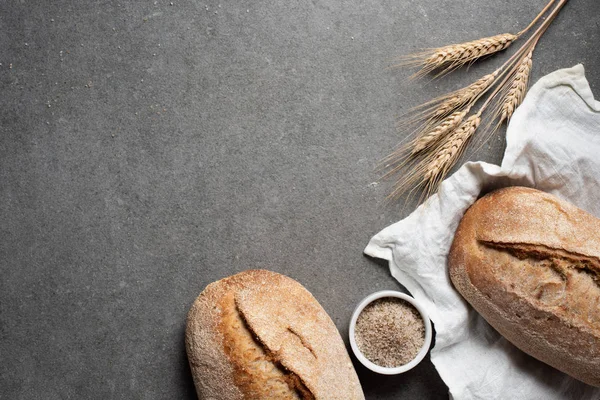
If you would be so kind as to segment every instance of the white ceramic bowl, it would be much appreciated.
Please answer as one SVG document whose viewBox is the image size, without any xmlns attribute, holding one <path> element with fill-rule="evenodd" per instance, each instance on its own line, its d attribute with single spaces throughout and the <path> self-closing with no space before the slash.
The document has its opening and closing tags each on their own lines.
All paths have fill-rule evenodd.
<svg viewBox="0 0 600 400">
<path fill-rule="evenodd" d="M 397 291 L 386 290 L 373 293 L 362 300 L 355 309 L 350 322 L 349 333 L 350 345 L 356 357 L 364 366 L 373 371 L 381 374 L 390 375 L 400 374 L 409 370 L 416 366 L 424 358 L 428 351 L 432 340 L 432 329 L 430 320 L 424 308 L 412 297 Z M 399 298 L 408 302 L 414 306 L 419 312 L 423 320 L 425 329 L 425 338 L 423 346 L 414 359 L 408 363 L 401 366 L 390 368 L 380 366 L 370 361 L 362 354 L 355 341 L 355 332 L 356 322 L 359 315 L 368 304 L 376 300 L 385 297 L 392 297 Z"/>
</svg>

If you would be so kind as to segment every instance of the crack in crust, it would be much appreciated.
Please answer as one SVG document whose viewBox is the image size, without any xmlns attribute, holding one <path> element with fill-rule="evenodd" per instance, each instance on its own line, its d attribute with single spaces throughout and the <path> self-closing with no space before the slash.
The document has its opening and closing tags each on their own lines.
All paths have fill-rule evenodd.
<svg viewBox="0 0 600 400">
<path fill-rule="evenodd" d="M 521 260 L 530 258 L 542 261 L 549 261 L 548 266 L 558 273 L 565 282 L 568 276 L 568 271 L 575 271 L 589 275 L 596 285 L 600 286 L 600 260 L 599 258 L 561 249 L 538 244 L 509 242 L 502 242 L 478 239 L 478 242 L 489 248 L 507 252 Z"/>
<path fill-rule="evenodd" d="M 582 254 L 538 244 L 522 243 L 509 243 L 485 240 L 477 240 L 479 244 L 487 248 L 504 253 L 521 261 L 517 264 L 501 262 L 500 264 L 505 271 L 495 270 L 494 275 L 507 286 L 507 291 L 514 293 L 524 299 L 529 299 L 534 304 L 552 314 L 562 316 L 567 324 L 582 327 L 598 333 L 600 320 L 600 312 L 598 308 L 600 297 L 595 290 L 600 287 L 600 259 Z"/>
<path fill-rule="evenodd" d="M 301 345 L 308 349 L 309 351 L 316 360 L 317 356 L 315 352 L 306 339 L 295 331 L 292 327 L 288 327 L 287 330 L 289 332 L 300 341 Z"/>
<path fill-rule="evenodd" d="M 595 276 L 595 280 L 600 279 L 600 258 L 548 246 L 541 244 L 506 242 L 501 242 L 490 240 L 486 240 L 478 239 L 477 241 L 487 247 L 499 250 L 504 250 L 521 260 L 532 258 L 539 260 L 554 259 L 558 259 L 566 261 L 570 263 L 569 268 L 583 270 Z"/>
<path fill-rule="evenodd" d="M 233 292 L 223 298 L 221 305 L 223 312 L 220 328 L 223 338 L 225 352 L 234 366 L 235 371 L 234 378 L 237 387 L 244 387 L 248 399 L 265 398 L 265 392 L 274 398 L 282 399 L 307 400 L 314 400 L 314 396 L 302 381 L 300 377 L 283 366 L 278 359 L 277 354 L 266 347 L 252 330 L 235 303 Z"/>
<path fill-rule="evenodd" d="M 315 398 L 311 391 L 305 385 L 300 376 L 287 368 L 282 364 L 277 354 L 277 351 L 273 351 L 261 341 L 259 336 L 254 332 L 236 303 L 235 308 L 240 318 L 244 323 L 246 327 L 258 345 L 261 346 L 268 360 L 269 360 L 283 373 L 285 381 L 286 381 L 290 389 L 296 392 L 301 400 L 315 400 Z M 289 327 L 288 331 L 293 333 L 308 350 L 314 355 L 314 354 L 311 348 L 306 346 L 304 341 L 301 336 L 296 333 Z"/>
</svg>

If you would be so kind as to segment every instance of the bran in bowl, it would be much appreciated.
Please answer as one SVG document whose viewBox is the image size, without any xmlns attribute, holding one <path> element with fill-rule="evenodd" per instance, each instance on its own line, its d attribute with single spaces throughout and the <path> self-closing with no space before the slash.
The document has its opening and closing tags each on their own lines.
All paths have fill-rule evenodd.
<svg viewBox="0 0 600 400">
<path fill-rule="evenodd" d="M 374 301 L 366 306 L 359 315 L 356 321 L 355 336 L 355 341 L 362 354 L 370 361 L 382 367 L 393 368 L 407 364 L 417 356 L 425 342 L 425 328 L 423 320 L 419 312 L 413 305 L 402 299 L 393 297 L 384 297 Z"/>
</svg>

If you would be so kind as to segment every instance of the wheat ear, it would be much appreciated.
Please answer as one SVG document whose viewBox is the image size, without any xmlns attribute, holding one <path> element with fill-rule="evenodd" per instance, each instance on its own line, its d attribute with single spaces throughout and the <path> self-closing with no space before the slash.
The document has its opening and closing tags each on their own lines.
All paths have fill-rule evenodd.
<svg viewBox="0 0 600 400">
<path fill-rule="evenodd" d="M 499 124 L 510 119 L 516 108 L 520 105 L 523 100 L 528 87 L 529 78 L 532 66 L 532 57 L 533 49 L 525 56 L 518 66 L 511 84 L 502 103 L 500 110 L 500 117 Z"/>
<path fill-rule="evenodd" d="M 501 67 L 495 71 L 482 77 L 468 86 L 438 97 L 412 109 L 398 121 L 397 126 L 400 131 L 411 132 L 411 126 L 416 134 L 430 129 L 432 125 L 438 125 L 440 120 L 448 116 L 454 112 L 471 105 L 484 94 L 493 84 L 501 69 Z"/>
<path fill-rule="evenodd" d="M 493 84 L 501 68 L 492 73 L 484 76 L 470 85 L 427 103 L 419 108 L 425 109 L 410 119 L 399 122 L 399 129 L 406 128 L 417 121 L 420 125 L 411 136 L 416 136 L 413 140 L 399 147 L 381 161 L 379 165 L 379 170 L 388 170 L 381 179 L 385 179 L 395 174 L 410 164 L 419 164 L 413 159 L 416 155 L 432 148 L 438 141 L 443 139 L 451 132 L 458 127 L 472 106 Z M 396 183 L 400 186 L 407 186 L 403 183 Z"/>
<path fill-rule="evenodd" d="M 447 140 L 438 147 L 425 168 L 423 177 L 423 181 L 430 185 L 432 189 L 437 188 L 437 185 L 455 163 L 464 149 L 466 145 L 477 129 L 481 121 L 481 112 L 471 116 L 465 121 L 449 136 Z"/>
<path fill-rule="evenodd" d="M 532 65 L 533 52 L 540 38 L 566 2 L 566 0 L 561 0 L 553 12 L 545 22 L 534 34 L 530 41 L 529 46 L 525 49 L 522 57 L 519 61 L 509 79 L 510 84 L 505 92 L 505 95 L 498 112 L 499 116 L 499 124 L 510 119 L 516 109 L 522 102 L 527 91 Z M 550 2 L 546 8 L 547 8 L 554 2 Z"/>
<path fill-rule="evenodd" d="M 438 106 L 432 116 L 434 119 L 446 116 L 465 105 L 473 103 L 477 99 L 493 84 L 500 70 L 498 69 L 492 73 L 484 76 L 468 86 L 451 93 L 449 97 Z"/>
<path fill-rule="evenodd" d="M 429 130 L 424 131 L 421 135 L 416 138 L 412 147 L 411 154 L 414 155 L 433 146 L 445 137 L 449 133 L 459 126 L 470 109 L 466 109 L 461 111 L 456 111 L 440 121 L 440 123 Z"/>
<path fill-rule="evenodd" d="M 498 69 L 492 73 L 484 76 L 473 83 L 465 87 L 433 100 L 416 109 L 425 109 L 413 117 L 412 122 L 408 119 L 400 121 L 398 125 L 400 129 L 410 126 L 415 121 L 421 121 L 420 127 L 415 130 L 416 138 L 393 153 L 384 160 L 389 162 L 401 155 L 407 152 L 413 155 L 429 147 L 434 142 L 433 138 L 440 138 L 458 126 L 468 112 L 472 105 L 494 84 L 495 80 L 501 69 Z"/>
<path fill-rule="evenodd" d="M 447 45 L 442 47 L 427 49 L 423 51 L 405 56 L 400 58 L 396 66 L 420 67 L 420 70 L 415 73 L 412 77 L 422 77 L 434 71 L 440 71 L 436 76 L 440 76 L 464 65 L 486 56 L 496 53 L 505 49 L 530 29 L 540 20 L 550 7 L 554 4 L 555 0 L 550 0 L 540 13 L 535 17 L 527 27 L 516 34 L 510 33 L 505 33 L 463 43 Z"/>
<path fill-rule="evenodd" d="M 421 77 L 435 70 L 439 70 L 441 75 L 484 56 L 490 55 L 505 49 L 511 45 L 520 36 L 510 33 L 506 33 L 464 43 L 449 45 L 437 48 L 430 49 L 404 57 L 401 57 L 397 66 L 420 67 L 420 70 L 413 76 Z"/>
<path fill-rule="evenodd" d="M 419 187 L 425 187 L 423 194 L 426 198 L 436 190 L 438 185 L 463 152 L 467 143 L 478 127 L 481 121 L 481 110 L 476 114 L 471 116 L 452 131 L 447 133 L 444 139 L 440 140 L 427 154 L 418 160 L 414 158 L 409 158 L 412 167 L 408 171 L 408 173 L 402 176 L 396 181 L 392 193 L 388 196 L 388 200 L 393 201 L 399 197 L 409 188 L 417 189 Z M 388 176 L 399 171 L 400 167 L 397 167 L 391 172 L 385 175 Z"/>
</svg>

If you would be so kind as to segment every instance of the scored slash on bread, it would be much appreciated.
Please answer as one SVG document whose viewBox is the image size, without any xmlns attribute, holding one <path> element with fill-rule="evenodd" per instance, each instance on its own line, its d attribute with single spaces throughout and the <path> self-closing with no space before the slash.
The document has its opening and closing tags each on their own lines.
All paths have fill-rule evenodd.
<svg viewBox="0 0 600 400">
<path fill-rule="evenodd" d="M 496 330 L 517 347 L 536 358 L 590 385 L 600 386 L 600 220 L 569 203 L 547 193 L 523 187 L 512 187 L 495 191 L 483 197 L 467 210 L 457 229 L 448 260 L 450 277 L 457 290 Z"/>
<path fill-rule="evenodd" d="M 188 315 L 186 334 L 186 345 L 189 361 L 197 391 L 201 398 L 220 399 L 364 399 L 359 381 L 343 342 L 333 322 L 317 301 L 301 284 L 283 275 L 263 270 L 249 270 L 210 284 L 195 301 Z"/>
</svg>

